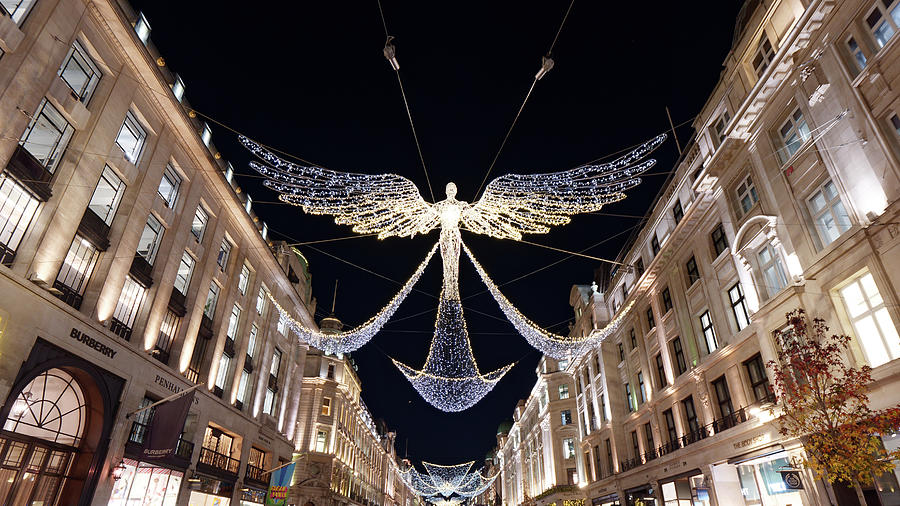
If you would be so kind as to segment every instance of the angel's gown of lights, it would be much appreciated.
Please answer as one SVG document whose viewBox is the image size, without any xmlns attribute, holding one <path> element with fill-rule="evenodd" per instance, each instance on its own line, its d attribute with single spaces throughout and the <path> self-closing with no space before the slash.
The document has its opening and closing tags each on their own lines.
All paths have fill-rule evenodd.
<svg viewBox="0 0 900 506">
<path fill-rule="evenodd" d="M 490 391 L 493 387 L 514 364 L 510 364 L 490 373 L 480 374 L 472 351 L 459 294 L 458 279 L 461 239 L 459 227 L 460 216 L 467 203 L 455 200 L 455 185 L 448 185 L 448 199 L 434 204 L 441 221 L 441 228 L 439 245 L 443 264 L 443 288 L 440 296 L 434 334 L 424 368 L 420 371 L 396 361 L 396 365 L 426 401 L 442 410 L 453 412 L 465 410 L 475 404 Z"/>
</svg>

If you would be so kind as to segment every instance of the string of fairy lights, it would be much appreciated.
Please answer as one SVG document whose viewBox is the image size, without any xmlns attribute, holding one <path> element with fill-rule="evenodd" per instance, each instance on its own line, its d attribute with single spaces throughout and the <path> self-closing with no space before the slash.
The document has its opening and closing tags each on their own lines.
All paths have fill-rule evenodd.
<svg viewBox="0 0 900 506">
<path fill-rule="evenodd" d="M 585 338 L 559 336 L 546 331 L 524 316 L 503 295 L 461 240 L 460 228 L 494 238 L 521 240 L 523 233 L 548 233 L 551 226 L 569 223 L 571 215 L 597 211 L 607 204 L 625 198 L 624 192 L 640 183 L 640 175 L 655 165 L 655 160 L 645 157 L 665 141 L 666 135 L 662 133 L 616 159 L 602 164 L 591 164 L 564 171 L 531 175 L 510 174 L 498 177 L 488 184 L 480 199 L 473 204 L 456 200 L 456 184 L 448 183 L 446 190 L 447 199 L 433 203 L 426 202 L 412 181 L 395 174 L 371 175 L 336 171 L 320 167 L 300 165 L 285 160 L 243 135 L 239 141 L 264 163 L 254 161 L 249 165 L 266 179 L 264 184 L 279 193 L 279 200 L 301 207 L 306 213 L 334 215 L 336 224 L 352 226 L 353 231 L 362 234 L 377 234 L 380 239 L 391 237 L 411 237 L 440 228 L 440 239 L 404 286 L 385 308 L 362 325 L 349 331 L 330 334 L 311 329 L 289 316 L 282 306 L 275 305 L 295 332 L 312 345 L 329 352 L 343 353 L 357 349 L 370 340 L 390 318 L 412 289 L 439 246 L 443 265 L 443 287 L 439 301 L 434 333 L 424 367 L 420 370 L 392 359 L 395 365 L 423 399 L 441 411 L 456 412 L 468 409 L 486 396 L 515 363 L 484 374 L 479 371 L 471 346 L 458 290 L 459 255 L 464 250 L 507 318 L 532 346 L 556 359 L 577 355 L 589 344 L 597 342 L 616 329 L 630 306 L 604 328 Z"/>
</svg>

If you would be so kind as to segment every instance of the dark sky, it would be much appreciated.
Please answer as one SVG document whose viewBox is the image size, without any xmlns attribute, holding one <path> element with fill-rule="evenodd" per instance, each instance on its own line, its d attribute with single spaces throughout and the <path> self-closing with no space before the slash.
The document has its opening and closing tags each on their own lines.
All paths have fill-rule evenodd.
<svg viewBox="0 0 900 506">
<path fill-rule="evenodd" d="M 264 143 L 333 169 L 370 173 L 394 172 L 412 180 L 430 201 L 394 72 L 381 55 L 385 37 L 376 0 L 241 3 L 230 7 L 218 1 L 163 2 L 134 1 L 149 17 L 153 40 L 171 68 L 185 78 L 187 98 L 194 108 Z M 696 115 L 714 86 L 729 48 L 740 0 L 637 3 L 578 0 L 552 53 L 557 66 L 539 82 L 491 175 L 564 170 L 637 144 L 667 129 L 666 105 L 677 125 Z M 436 195 L 442 200 L 445 183 L 456 181 L 461 201 L 472 199 L 566 11 L 567 1 L 471 1 L 437 2 L 382 0 L 389 30 L 395 37 L 401 74 Z M 444 465 L 481 458 L 495 445 L 495 431 L 533 387 L 538 354 L 510 327 L 488 293 L 474 296 L 484 288 L 468 261 L 461 259 L 461 289 L 474 352 L 483 373 L 519 359 L 518 363 L 482 402 L 462 413 L 446 414 L 425 403 L 389 361 L 388 354 L 418 368 L 424 363 L 433 329 L 436 299 L 414 292 L 376 338 L 354 354 L 363 384 L 363 397 L 371 412 L 398 432 L 398 453 Z M 438 237 L 434 233 L 414 239 L 357 238 L 301 248 L 310 261 L 314 295 L 319 301 L 318 320 L 330 310 L 335 278 L 340 280 L 335 313 L 348 325 L 359 324 L 379 310 L 396 292 L 399 286 L 329 256 L 334 256 L 401 282 L 406 280 Z M 533 321 L 564 333 L 573 314 L 567 300 L 572 284 L 590 284 L 596 262 L 523 244 L 464 235 L 464 239 L 495 281 L 501 284 L 557 261 L 562 262 L 504 287 L 505 294 Z M 606 240 L 585 253 L 614 259 L 639 219 L 601 214 L 576 216 L 570 225 L 526 239 L 578 252 Z M 328 217 L 304 215 L 297 207 L 260 203 L 254 208 L 270 225 L 274 237 L 308 241 L 353 235 Z M 644 215 L 677 157 L 672 138 L 655 155 L 660 164 L 626 200 L 603 209 L 608 213 Z M 228 131 L 215 127 L 213 141 L 237 169 L 239 182 L 258 201 L 274 201 L 275 195 L 248 176 L 247 155 Z M 440 258 L 435 258 L 417 288 L 436 296 L 440 289 Z M 691 135 L 690 125 L 677 130 L 682 143 Z"/>
</svg>

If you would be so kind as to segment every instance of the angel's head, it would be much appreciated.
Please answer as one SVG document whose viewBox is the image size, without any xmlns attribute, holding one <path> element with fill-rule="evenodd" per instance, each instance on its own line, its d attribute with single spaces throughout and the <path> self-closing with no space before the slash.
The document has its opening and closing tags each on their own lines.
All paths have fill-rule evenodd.
<svg viewBox="0 0 900 506">
<path fill-rule="evenodd" d="M 456 183 L 451 182 L 447 184 L 446 189 L 446 194 L 449 199 L 454 199 L 457 193 L 457 188 L 455 184 Z"/>
</svg>

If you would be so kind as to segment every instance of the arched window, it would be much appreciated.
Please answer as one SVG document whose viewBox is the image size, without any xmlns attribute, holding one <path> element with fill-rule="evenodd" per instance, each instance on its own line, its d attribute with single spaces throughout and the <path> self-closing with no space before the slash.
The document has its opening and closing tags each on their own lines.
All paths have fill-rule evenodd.
<svg viewBox="0 0 900 506">
<path fill-rule="evenodd" d="M 4 425 L 4 430 L 52 442 L 75 447 L 80 445 L 85 423 L 86 414 L 84 393 L 74 378 L 63 370 L 54 368 L 46 371 L 34 378 L 19 394 L 10 410 L 8 417 Z"/>
</svg>

